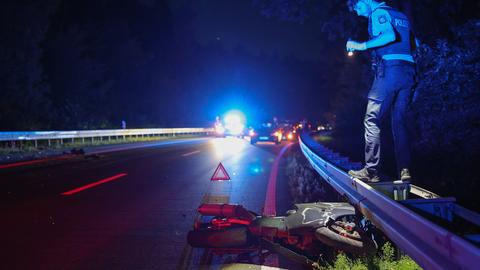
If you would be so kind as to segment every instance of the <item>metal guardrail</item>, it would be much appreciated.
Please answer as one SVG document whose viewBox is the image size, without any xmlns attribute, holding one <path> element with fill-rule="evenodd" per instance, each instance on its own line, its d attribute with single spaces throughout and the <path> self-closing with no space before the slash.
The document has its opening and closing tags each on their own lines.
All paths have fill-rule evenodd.
<svg viewBox="0 0 480 270">
<path fill-rule="evenodd" d="M 425 269 L 478 269 L 480 261 L 480 249 L 462 238 L 450 232 L 417 214 L 403 205 L 395 201 L 376 190 L 371 186 L 352 177 L 323 158 L 316 152 L 321 146 L 305 133 L 299 140 L 302 151 L 313 167 L 323 178 L 361 212 L 368 219 L 420 265 Z"/>
<path fill-rule="evenodd" d="M 42 140 L 53 140 L 76 139 L 94 138 L 113 137 L 124 137 L 143 136 L 184 135 L 193 134 L 191 135 L 209 134 L 214 132 L 214 128 L 158 128 L 156 129 L 123 129 L 101 130 L 64 131 L 38 131 L 26 132 L 22 131 L 12 132 L 0 132 L 0 141 L 34 141 L 35 145 L 37 145 L 37 141 Z"/>
</svg>

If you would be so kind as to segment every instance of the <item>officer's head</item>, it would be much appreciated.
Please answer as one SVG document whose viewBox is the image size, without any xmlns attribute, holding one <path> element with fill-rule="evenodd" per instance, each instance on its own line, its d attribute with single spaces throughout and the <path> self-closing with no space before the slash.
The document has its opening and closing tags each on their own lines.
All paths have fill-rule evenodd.
<svg viewBox="0 0 480 270">
<path fill-rule="evenodd" d="M 356 12 L 358 16 L 369 17 L 372 11 L 373 4 L 377 2 L 371 0 L 347 0 L 347 5 L 350 11 L 355 12 Z"/>
</svg>

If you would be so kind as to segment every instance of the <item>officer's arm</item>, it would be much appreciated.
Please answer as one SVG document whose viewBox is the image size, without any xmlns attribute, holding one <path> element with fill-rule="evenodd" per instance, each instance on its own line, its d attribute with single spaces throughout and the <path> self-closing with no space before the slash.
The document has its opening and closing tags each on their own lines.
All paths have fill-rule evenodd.
<svg viewBox="0 0 480 270">
<path fill-rule="evenodd" d="M 370 40 L 365 43 L 366 49 L 384 46 L 396 40 L 396 36 L 395 32 L 391 23 L 391 18 L 388 13 L 384 10 L 378 9 L 372 15 L 372 30 L 374 38 Z"/>
</svg>

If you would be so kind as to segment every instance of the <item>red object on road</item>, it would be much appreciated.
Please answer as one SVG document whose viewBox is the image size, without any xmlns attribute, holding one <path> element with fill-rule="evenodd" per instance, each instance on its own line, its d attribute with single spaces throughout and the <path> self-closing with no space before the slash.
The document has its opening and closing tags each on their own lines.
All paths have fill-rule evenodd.
<svg viewBox="0 0 480 270">
<path fill-rule="evenodd" d="M 220 216 L 230 218 L 240 218 L 245 220 L 252 221 L 256 216 L 244 208 L 240 205 L 220 204 L 203 204 L 199 206 L 198 211 L 201 215 L 206 216 Z"/>
<path fill-rule="evenodd" d="M 86 185 L 69 191 L 60 194 L 65 196 L 69 195 L 72 195 L 82 191 L 111 181 L 116 180 L 127 175 L 126 173 L 121 173 L 111 177 L 92 183 Z"/>
<path fill-rule="evenodd" d="M 220 162 L 211 178 L 211 181 L 216 181 L 229 180 L 231 179 L 221 162 Z"/>
</svg>

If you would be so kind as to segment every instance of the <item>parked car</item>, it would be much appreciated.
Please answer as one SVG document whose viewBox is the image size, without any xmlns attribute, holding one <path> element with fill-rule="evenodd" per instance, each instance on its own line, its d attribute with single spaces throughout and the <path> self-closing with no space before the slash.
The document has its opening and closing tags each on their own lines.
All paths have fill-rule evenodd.
<svg viewBox="0 0 480 270">
<path fill-rule="evenodd" d="M 284 127 L 282 130 L 282 140 L 287 141 L 296 141 L 298 138 L 298 134 L 296 129 L 288 126 L 289 127 Z"/>
<path fill-rule="evenodd" d="M 263 142 L 273 142 L 276 144 L 280 144 L 282 140 L 283 135 L 282 134 L 282 130 L 275 127 L 270 123 L 264 123 L 259 126 L 255 129 L 250 129 L 249 133 L 250 137 L 250 142 L 252 145 L 255 144 L 260 141 Z"/>
</svg>

